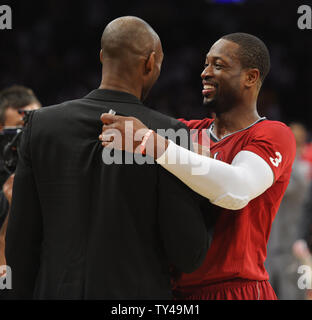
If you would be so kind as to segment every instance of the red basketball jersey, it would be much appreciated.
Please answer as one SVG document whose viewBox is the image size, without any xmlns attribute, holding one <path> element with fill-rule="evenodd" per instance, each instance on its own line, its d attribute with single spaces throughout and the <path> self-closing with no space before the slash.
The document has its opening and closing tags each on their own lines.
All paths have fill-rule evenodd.
<svg viewBox="0 0 312 320">
<path fill-rule="evenodd" d="M 177 290 L 193 286 L 198 287 L 218 282 L 237 278 L 255 280 L 268 280 L 268 274 L 263 266 L 267 253 L 267 245 L 272 223 L 290 179 L 291 171 L 296 151 L 295 139 L 289 127 L 279 121 L 270 121 L 263 118 L 247 128 L 226 136 L 218 141 L 211 133 L 209 129 L 214 120 L 207 118 L 202 120 L 194 120 L 188 121 L 181 119 L 190 129 L 198 129 L 198 143 L 205 145 L 210 144 L 210 150 L 214 158 L 230 164 L 236 155 L 243 150 L 255 153 L 264 159 L 272 169 L 274 176 L 274 184 L 261 195 L 249 202 L 247 206 L 239 210 L 229 210 L 218 207 L 219 214 L 215 225 L 212 243 L 204 262 L 199 269 L 190 274 L 183 274 L 174 286 Z"/>
</svg>

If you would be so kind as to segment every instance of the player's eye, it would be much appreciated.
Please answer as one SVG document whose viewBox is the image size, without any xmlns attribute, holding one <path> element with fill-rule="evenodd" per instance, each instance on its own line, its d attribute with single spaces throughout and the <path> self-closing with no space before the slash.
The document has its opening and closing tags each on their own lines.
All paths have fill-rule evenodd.
<svg viewBox="0 0 312 320">
<path fill-rule="evenodd" d="M 216 63 L 215 66 L 216 69 L 218 70 L 222 69 L 223 66 L 220 64 Z"/>
</svg>

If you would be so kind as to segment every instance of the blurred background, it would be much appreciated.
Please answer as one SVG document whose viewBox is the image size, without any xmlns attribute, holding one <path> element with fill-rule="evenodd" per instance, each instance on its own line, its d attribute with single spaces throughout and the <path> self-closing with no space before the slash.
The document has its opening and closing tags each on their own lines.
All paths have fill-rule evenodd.
<svg viewBox="0 0 312 320">
<path fill-rule="evenodd" d="M 289 189 L 280 210 L 290 212 L 278 214 L 282 221 L 276 220 L 272 230 L 272 242 L 268 247 L 268 268 L 273 286 L 280 299 L 298 299 L 310 297 L 306 291 L 299 290 L 296 284 L 298 277 L 297 268 L 299 264 L 311 262 L 308 247 L 312 247 L 312 225 L 311 221 L 312 209 L 312 189 L 308 189 L 311 179 L 312 147 L 311 141 L 312 119 L 311 91 L 312 87 L 312 30 L 300 30 L 296 24 L 300 16 L 297 12 L 299 6 L 306 3 L 294 0 L 247 0 L 137 1 L 102 0 L 74 1 L 45 0 L 41 1 L 4 1 L 12 8 L 13 21 L 13 30 L 0 30 L 0 90 L 15 84 L 27 86 L 33 90 L 43 107 L 64 101 L 80 98 L 99 86 L 101 77 L 101 68 L 99 57 L 101 35 L 107 23 L 117 17 L 125 15 L 134 15 L 144 19 L 154 28 L 161 38 L 165 55 L 161 75 L 146 102 L 148 106 L 161 112 L 177 118 L 193 119 L 207 117 L 207 110 L 202 106 L 201 83 L 200 74 L 203 68 L 206 54 L 213 43 L 225 34 L 236 32 L 246 32 L 257 36 L 265 42 L 271 54 L 271 70 L 262 88 L 258 103 L 259 114 L 273 120 L 279 120 L 291 125 L 297 141 L 297 162 Z M 287 281 L 292 284 L 283 286 Z"/>
<path fill-rule="evenodd" d="M 142 18 L 152 25 L 161 38 L 165 55 L 162 73 L 147 102 L 149 106 L 174 117 L 199 118 L 207 114 L 202 105 L 200 74 L 203 68 L 205 56 L 212 44 L 224 34 L 235 32 L 247 32 L 260 37 L 267 45 L 271 53 L 272 65 L 271 71 L 264 84 L 259 105 L 261 114 L 271 119 L 278 119 L 286 122 L 299 120 L 311 129 L 312 110 L 310 97 L 312 62 L 312 30 L 299 30 L 297 26 L 298 15 L 297 8 L 303 2 L 275 0 L 240 0 L 147 1 L 93 0 L 87 1 L 55 0 L 43 1 L 3 1 L 11 6 L 13 14 L 13 29 L 0 31 L 1 67 L 0 88 L 15 84 L 23 84 L 33 89 L 43 106 L 58 103 L 64 100 L 79 98 L 100 85 L 101 69 L 99 60 L 100 38 L 106 24 L 118 16 L 127 15 L 134 15 Z"/>
</svg>

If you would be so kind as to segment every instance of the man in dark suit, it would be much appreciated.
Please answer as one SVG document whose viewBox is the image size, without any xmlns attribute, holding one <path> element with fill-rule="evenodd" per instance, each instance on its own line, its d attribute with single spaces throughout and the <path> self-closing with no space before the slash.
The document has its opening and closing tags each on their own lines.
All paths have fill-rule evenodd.
<svg viewBox="0 0 312 320">
<path fill-rule="evenodd" d="M 172 175 L 156 164 L 108 165 L 102 162 L 102 147 L 98 139 L 98 133 L 101 126 L 100 115 L 110 109 L 116 110 L 117 114 L 137 117 L 153 129 L 186 128 L 179 122 L 145 107 L 142 102 L 159 76 L 163 55 L 159 38 L 153 29 L 143 20 L 133 17 L 122 17 L 113 21 L 105 28 L 101 43 L 102 81 L 100 87 L 83 98 L 39 110 L 32 114 L 23 135 L 20 150 L 20 156 L 13 189 L 12 209 L 9 220 L 6 241 L 6 252 L 7 264 L 11 267 L 13 289 L 9 291 L 10 298 L 71 299 L 171 299 L 170 276 L 170 265 L 174 266 L 178 271 L 191 272 L 198 268 L 204 259 L 210 242 L 210 238 L 199 209 L 198 196 Z"/>
</svg>

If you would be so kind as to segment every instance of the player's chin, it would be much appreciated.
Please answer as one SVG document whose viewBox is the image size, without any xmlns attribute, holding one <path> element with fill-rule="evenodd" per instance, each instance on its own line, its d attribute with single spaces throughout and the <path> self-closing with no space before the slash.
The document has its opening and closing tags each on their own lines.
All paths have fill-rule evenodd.
<svg viewBox="0 0 312 320">
<path fill-rule="evenodd" d="M 203 100 L 203 104 L 206 106 L 208 106 L 215 100 L 215 96 L 213 95 L 207 95 L 209 96 L 204 96 Z"/>
</svg>

